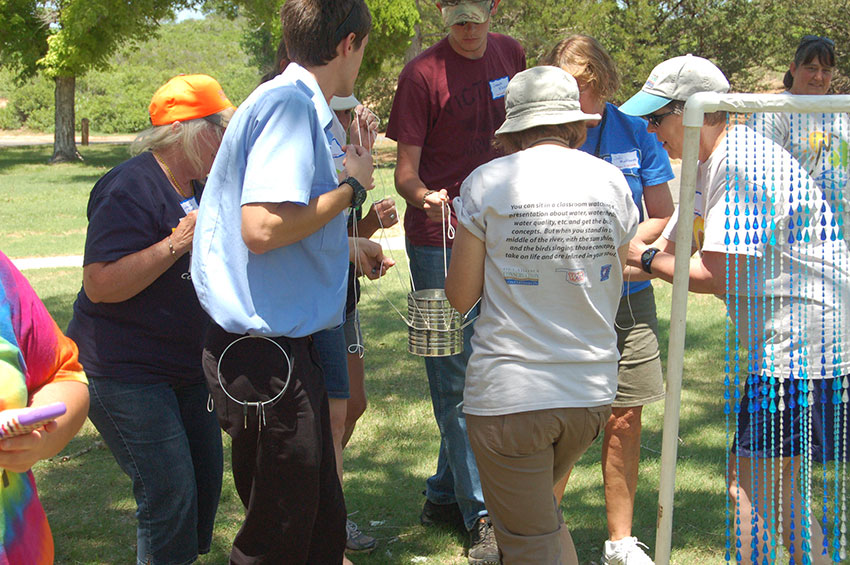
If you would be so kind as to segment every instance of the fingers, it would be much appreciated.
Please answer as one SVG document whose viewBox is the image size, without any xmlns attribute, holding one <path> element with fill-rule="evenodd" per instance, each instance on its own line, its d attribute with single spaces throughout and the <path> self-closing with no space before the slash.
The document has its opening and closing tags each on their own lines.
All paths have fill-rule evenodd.
<svg viewBox="0 0 850 565">
<path fill-rule="evenodd" d="M 372 111 L 362 105 L 358 105 L 354 111 L 349 129 L 349 137 L 352 142 L 363 146 L 370 151 L 377 137 L 377 132 L 380 120 Z"/>
<path fill-rule="evenodd" d="M 394 200 L 390 197 L 374 203 L 374 209 L 380 221 L 381 226 L 386 228 L 396 224 L 398 221 L 398 215 Z"/>
<path fill-rule="evenodd" d="M 368 190 L 374 189 L 373 170 L 373 166 L 371 154 L 363 147 L 358 145 L 349 144 L 345 147 L 346 155 L 344 159 L 343 164 L 347 174 L 354 177 Z"/>
<path fill-rule="evenodd" d="M 0 468 L 6 469 L 13 472 L 22 473 L 27 471 L 39 460 L 38 451 L 42 444 L 46 430 L 42 428 L 24 435 L 0 440 Z M 52 427 L 53 431 L 57 428 L 54 420 Z M 49 425 L 45 428 L 52 429 Z"/>
<path fill-rule="evenodd" d="M 452 210 L 449 204 L 450 201 L 446 189 L 431 193 L 424 199 L 424 210 L 430 220 L 439 223 L 444 222 L 446 218 L 452 214 Z"/>
</svg>

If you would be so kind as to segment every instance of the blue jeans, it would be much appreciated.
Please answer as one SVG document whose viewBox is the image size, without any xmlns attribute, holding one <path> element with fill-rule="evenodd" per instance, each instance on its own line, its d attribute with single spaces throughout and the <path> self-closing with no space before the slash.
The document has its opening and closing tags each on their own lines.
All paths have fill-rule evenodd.
<svg viewBox="0 0 850 565">
<path fill-rule="evenodd" d="M 223 464 L 221 433 L 215 413 L 207 410 L 208 391 L 204 383 L 184 385 L 124 383 L 110 378 L 89 377 L 90 401 L 89 417 L 103 438 L 122 470 L 131 478 L 137 507 L 137 564 L 142 565 L 175 565 L 195 562 L 198 554 L 209 553 L 215 517 L 221 491 Z"/>
<path fill-rule="evenodd" d="M 441 439 L 436 472 L 426 481 L 426 496 L 432 503 L 443 504 L 458 503 L 467 529 L 471 529 L 479 516 L 487 515 L 476 462 L 469 441 L 462 405 L 466 366 L 471 353 L 470 340 L 474 329 L 471 324 L 464 329 L 464 350 L 462 354 L 446 357 L 426 357 L 425 362 L 434 413 L 440 431 Z M 415 289 L 444 288 L 445 284 L 443 247 L 425 246 L 413 246 L 407 240 L 407 250 Z M 477 309 L 469 317 L 476 316 Z M 451 249 L 447 251 L 450 260 Z"/>
</svg>

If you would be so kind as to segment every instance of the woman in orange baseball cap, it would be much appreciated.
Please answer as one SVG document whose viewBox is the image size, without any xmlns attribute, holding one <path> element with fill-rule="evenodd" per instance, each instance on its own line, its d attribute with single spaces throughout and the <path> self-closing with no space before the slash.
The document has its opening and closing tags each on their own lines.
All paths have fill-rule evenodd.
<svg viewBox="0 0 850 565">
<path fill-rule="evenodd" d="M 91 400 L 89 416 L 125 473 L 131 478 L 137 506 L 137 551 L 138 563 L 188 563 L 209 550 L 222 479 L 222 451 L 220 430 L 215 414 L 207 410 L 208 395 L 200 362 L 208 319 L 200 306 L 191 281 L 190 256 L 199 197 L 234 108 L 217 81 L 207 75 L 181 75 L 173 78 L 155 92 L 149 108 L 152 127 L 138 135 L 131 148 L 135 156 L 106 173 L 95 185 L 90 195 L 82 288 L 78 295 L 68 332 L 79 343 L 80 357 L 88 375 Z"/>
</svg>

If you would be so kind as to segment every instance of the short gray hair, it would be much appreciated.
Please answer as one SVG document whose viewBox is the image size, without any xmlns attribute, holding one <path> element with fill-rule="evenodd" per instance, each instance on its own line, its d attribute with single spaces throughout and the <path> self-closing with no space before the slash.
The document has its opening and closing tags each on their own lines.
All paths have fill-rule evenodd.
<svg viewBox="0 0 850 565">
<path fill-rule="evenodd" d="M 164 150 L 178 143 L 182 144 L 183 152 L 193 169 L 199 169 L 203 163 L 199 145 L 202 132 L 208 130 L 214 132 L 221 139 L 224 129 L 203 118 L 179 122 L 179 128 L 171 124 L 159 126 L 153 126 L 139 133 L 131 144 L 130 151 L 133 156 L 146 151 L 157 151 Z"/>
<path fill-rule="evenodd" d="M 727 111 L 717 111 L 715 112 L 704 114 L 704 125 L 717 125 L 727 121 Z M 683 114 L 685 103 L 684 101 L 674 100 L 668 104 L 669 110 L 674 112 L 675 114 L 679 115 Z"/>
</svg>

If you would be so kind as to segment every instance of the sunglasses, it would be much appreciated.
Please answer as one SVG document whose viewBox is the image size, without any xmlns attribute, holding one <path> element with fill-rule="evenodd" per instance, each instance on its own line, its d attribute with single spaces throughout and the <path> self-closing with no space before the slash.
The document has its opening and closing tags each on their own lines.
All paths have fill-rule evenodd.
<svg viewBox="0 0 850 565">
<path fill-rule="evenodd" d="M 462 3 L 473 3 L 477 4 L 491 1 L 489 0 L 443 0 L 441 3 L 442 6 L 447 7 L 452 7 L 457 6 Z"/>
<path fill-rule="evenodd" d="M 820 36 L 814 35 L 806 35 L 801 38 L 800 45 L 801 47 L 808 44 L 818 42 L 822 42 L 833 49 L 835 45 L 834 41 L 827 37 Z"/>
<path fill-rule="evenodd" d="M 673 110 L 659 114 L 650 114 L 643 117 L 649 124 L 657 128 L 660 127 L 661 123 L 665 117 L 666 117 L 677 112 Z"/>
</svg>

